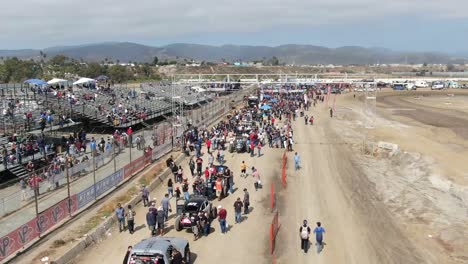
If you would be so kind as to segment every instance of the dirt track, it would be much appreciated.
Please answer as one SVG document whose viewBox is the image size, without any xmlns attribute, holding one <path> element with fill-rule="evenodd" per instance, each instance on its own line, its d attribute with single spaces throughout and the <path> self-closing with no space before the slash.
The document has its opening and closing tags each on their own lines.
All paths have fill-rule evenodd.
<svg viewBox="0 0 468 264">
<path fill-rule="evenodd" d="M 395 117 L 393 110 L 386 109 L 379 118 L 379 126 L 369 135 L 376 140 L 386 140 L 400 144 L 403 151 L 420 151 L 420 158 L 416 159 L 405 152 L 392 159 L 378 159 L 363 156 L 359 149 L 362 142 L 363 129 L 359 128 L 361 103 L 346 94 L 337 98 L 337 118 L 330 119 L 326 105 L 320 105 L 308 113 L 315 116 L 316 122 L 314 126 L 305 126 L 302 118 L 295 122 L 294 127 L 296 141 L 295 150 L 301 154 L 303 168 L 298 173 L 293 170 L 293 153 L 289 153 L 288 185 L 285 191 L 277 184 L 281 228 L 278 235 L 276 251 L 277 263 L 370 263 L 464 263 L 463 249 L 468 245 L 463 238 L 466 233 L 466 208 L 457 199 L 458 185 L 452 184 L 449 190 L 440 189 L 434 177 L 442 177 L 451 169 L 449 175 L 459 182 L 466 163 L 456 159 L 460 152 L 452 149 L 455 143 L 462 145 L 467 143 L 458 136 L 447 133 L 450 127 L 440 130 L 424 123 L 426 111 L 434 111 L 429 107 L 417 106 L 386 97 L 387 108 L 421 108 L 418 116 L 408 116 L 406 112 L 399 113 L 402 117 Z M 249 188 L 253 210 L 242 224 L 232 226 L 228 235 L 221 235 L 216 220 L 213 224 L 214 232 L 208 237 L 192 243 L 191 232 L 177 232 L 173 230 L 173 219 L 169 221 L 169 236 L 181 236 L 189 239 L 196 263 L 271 263 L 268 240 L 268 231 L 272 216 L 268 208 L 270 182 L 278 182 L 280 161 L 282 150 L 265 148 L 263 157 L 250 158 L 246 155 L 226 154 L 227 164 L 239 176 L 239 163 L 244 160 L 260 169 L 265 188 L 255 193 L 252 179 L 235 179 L 237 192 L 219 203 L 228 208 L 228 223 L 233 224 L 232 204 L 235 198 L 242 195 L 241 190 L 245 187 Z M 148 236 L 144 218 L 146 210 L 139 205 L 137 209 L 136 225 L 140 228 L 133 236 L 111 230 L 108 238 L 82 254 L 74 263 L 114 263 L 120 263 L 127 247 Z M 303 219 L 307 219 L 313 228 L 316 221 L 321 221 L 326 231 L 325 238 L 326 245 L 322 253 L 317 254 L 313 245 L 307 255 L 300 252 L 299 227 Z M 166 188 L 162 186 L 152 194 L 160 200 Z M 428 155 L 440 163 L 440 168 L 425 162 Z M 459 116 L 446 112 L 440 112 L 455 118 Z M 187 163 L 183 162 L 184 170 L 188 172 Z M 434 234 L 434 239 L 428 239 L 427 234 Z M 442 142 L 438 142 L 440 135 L 444 135 Z M 436 168 L 439 174 L 433 175 Z M 409 136 L 400 137 L 401 133 Z"/>
<path fill-rule="evenodd" d="M 295 135 L 297 139 L 296 151 L 302 156 L 303 168 L 297 172 L 293 172 L 293 164 L 290 163 L 287 192 L 283 199 L 281 209 L 282 229 L 279 236 L 278 252 L 280 263 L 412 263 L 423 263 L 417 252 L 405 238 L 393 221 L 391 216 L 374 194 L 374 188 L 357 166 L 350 161 L 353 154 L 332 129 L 334 120 L 329 118 L 326 107 L 320 106 L 321 111 L 312 114 L 316 117 L 316 124 L 312 126 L 305 126 L 301 120 L 295 124 Z M 318 256 L 315 252 L 315 247 L 311 246 L 311 252 L 307 255 L 298 254 L 299 242 L 299 235 L 298 230 L 302 219 L 307 219 L 313 228 L 316 221 L 322 222 L 326 231 L 325 239 L 326 245 L 323 252 Z"/>
</svg>

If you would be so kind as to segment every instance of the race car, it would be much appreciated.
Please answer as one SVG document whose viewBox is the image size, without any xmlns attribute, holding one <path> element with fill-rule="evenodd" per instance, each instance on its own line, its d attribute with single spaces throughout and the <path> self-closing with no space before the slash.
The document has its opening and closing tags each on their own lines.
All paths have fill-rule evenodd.
<svg viewBox="0 0 468 264">
<path fill-rule="evenodd" d="M 192 227 L 191 216 L 200 212 L 206 212 L 208 215 L 208 220 L 211 221 L 217 217 L 217 210 L 208 199 L 204 196 L 196 195 L 192 195 L 188 201 L 179 200 L 176 202 L 177 210 L 177 216 L 175 220 L 175 230 L 180 231 L 183 229 L 188 229 Z M 179 204 L 178 201 L 183 201 L 183 204 Z"/>
<path fill-rule="evenodd" d="M 152 238 L 145 239 L 135 245 L 131 250 L 127 264 L 157 264 L 172 263 L 172 254 L 174 249 L 180 252 L 185 263 L 190 263 L 191 259 L 191 254 L 188 240 L 183 238 L 171 237 L 150 237 Z"/>
</svg>

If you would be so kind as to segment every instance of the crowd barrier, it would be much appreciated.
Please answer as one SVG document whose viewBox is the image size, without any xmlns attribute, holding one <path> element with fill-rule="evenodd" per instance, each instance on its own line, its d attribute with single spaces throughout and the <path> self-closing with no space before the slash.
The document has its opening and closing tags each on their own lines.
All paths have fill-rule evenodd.
<svg viewBox="0 0 468 264">
<path fill-rule="evenodd" d="M 282 158 L 281 179 L 283 187 L 286 187 L 287 185 L 287 174 L 286 170 L 287 166 L 287 156 L 285 151 Z"/>
<path fill-rule="evenodd" d="M 279 215 L 278 210 L 276 210 L 273 217 L 272 221 L 270 225 L 270 254 L 273 255 L 275 250 L 276 244 L 276 240 L 277 234 L 279 230 L 280 226 L 279 219 Z"/>
<path fill-rule="evenodd" d="M 11 257 L 20 250 L 24 250 L 34 242 L 47 233 L 58 227 L 62 222 L 71 218 L 96 202 L 98 198 L 102 197 L 125 182 L 131 177 L 162 157 L 172 151 L 174 142 L 171 140 L 176 136 L 180 136 L 183 131 L 178 131 L 171 125 L 160 128 L 156 128 L 152 135 L 157 137 L 153 151 L 133 160 L 128 164 L 79 192 L 68 197 L 40 212 L 33 218 L 24 224 L 0 238 L 0 262 Z M 94 157 L 94 165 L 92 160 L 78 164 L 68 169 L 69 176 L 76 175 L 90 168 L 97 168 L 105 164 L 114 153 L 108 153 Z M 230 97 L 223 102 L 219 102 L 212 108 L 207 111 L 204 119 L 198 125 L 206 125 L 213 122 L 226 112 L 227 106 L 226 102 L 232 98 Z M 278 219 L 278 213 L 276 212 L 271 228 L 272 233 L 275 237 L 279 228 Z M 63 172 L 53 176 L 54 181 L 64 181 L 67 177 Z M 238 96 L 231 99 L 236 102 L 240 102 Z M 124 145 L 119 143 L 119 148 Z"/>
</svg>

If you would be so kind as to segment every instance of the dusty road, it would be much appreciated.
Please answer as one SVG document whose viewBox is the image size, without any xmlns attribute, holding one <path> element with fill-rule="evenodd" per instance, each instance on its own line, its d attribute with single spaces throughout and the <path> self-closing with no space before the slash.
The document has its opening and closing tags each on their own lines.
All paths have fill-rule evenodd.
<svg viewBox="0 0 468 264">
<path fill-rule="evenodd" d="M 424 263 L 417 253 L 392 221 L 392 218 L 375 196 L 373 187 L 364 174 L 350 160 L 353 154 L 348 147 L 337 135 L 333 129 L 334 119 L 329 118 L 327 108 L 322 105 L 310 112 L 316 119 L 316 124 L 306 126 L 302 120 L 295 123 L 296 151 L 301 155 L 302 167 L 299 171 L 294 171 L 293 154 L 289 155 L 288 185 L 286 193 L 282 195 L 282 199 L 280 208 L 282 223 L 282 229 L 278 238 L 278 257 L 280 263 Z M 299 252 L 299 227 L 303 219 L 307 219 L 311 228 L 315 227 L 315 222 L 320 221 L 326 230 L 325 238 L 326 246 L 320 254 L 316 253 L 315 246 L 311 245 L 308 255 Z"/>
<path fill-rule="evenodd" d="M 433 131 L 421 126 L 429 126 L 407 116 L 408 121 L 405 125 L 379 117 L 381 129 L 376 129 L 373 136 L 379 139 L 398 139 L 402 129 L 411 129 L 411 136 L 400 139 L 401 147 L 413 150 L 425 146 L 421 159 L 412 161 L 405 152 L 399 158 L 407 163 L 392 159 L 375 159 L 362 156 L 357 145 L 361 143 L 362 130 L 358 129 L 362 104 L 344 95 L 337 99 L 337 117 L 332 119 L 328 115 L 328 108 L 321 103 L 307 114 L 315 116 L 316 122 L 313 126 L 305 126 L 301 117 L 294 123 L 295 149 L 301 156 L 302 168 L 296 172 L 292 161 L 294 153 L 288 153 L 288 187 L 284 189 L 277 185 L 281 228 L 278 234 L 276 246 L 277 263 L 370 263 L 463 263 L 463 258 L 458 262 L 447 261 L 449 256 L 464 246 L 464 240 L 456 240 L 461 247 L 452 249 L 441 232 L 437 233 L 438 225 L 444 221 L 457 234 L 449 233 L 449 238 L 463 236 L 464 216 L 463 205 L 456 201 L 454 194 L 437 189 L 433 184 L 432 168 L 423 162 L 425 156 L 440 152 L 452 154 L 447 146 L 430 140 L 425 133 Z M 263 156 L 251 158 L 246 154 L 226 154 L 227 165 L 231 167 L 235 175 L 239 175 L 241 160 L 259 168 L 265 188 L 255 192 L 252 178 L 243 179 L 235 176 L 236 192 L 220 202 L 215 201 L 214 206 L 220 204 L 228 209 L 228 222 L 232 226 L 227 235 L 220 234 L 218 222 L 213 223 L 213 233 L 195 242 L 191 233 L 186 231 L 177 232 L 173 229 L 174 219 L 169 220 L 167 236 L 180 236 L 189 239 L 195 263 L 271 263 L 269 252 L 268 231 L 272 216 L 268 207 L 269 199 L 269 183 L 279 181 L 282 149 L 270 149 L 266 147 Z M 121 263 L 126 247 L 149 237 L 144 218 L 146 211 L 140 203 L 137 208 L 136 224 L 138 231 L 133 235 L 118 232 L 115 227 L 109 232 L 108 237 L 83 253 L 73 263 Z M 312 244 L 307 254 L 300 252 L 299 226 L 305 218 L 312 229 L 319 220 L 326 230 L 325 239 L 326 246 L 319 255 Z M 242 197 L 242 190 L 246 186 L 251 194 L 252 211 L 243 223 L 234 225 L 232 204 L 238 196 Z M 160 201 L 166 189 L 164 184 L 151 194 Z M 189 171 L 186 161 L 182 163 L 186 175 Z M 388 107 L 409 108 L 408 104 Z M 441 237 L 428 240 L 427 234 Z M 424 112 L 420 112 L 419 118 L 424 118 Z"/>
</svg>

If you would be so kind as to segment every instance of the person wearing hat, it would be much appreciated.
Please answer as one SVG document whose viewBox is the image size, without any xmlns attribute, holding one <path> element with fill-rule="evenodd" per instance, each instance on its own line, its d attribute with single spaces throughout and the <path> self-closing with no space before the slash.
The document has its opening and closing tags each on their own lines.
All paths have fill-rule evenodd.
<svg viewBox="0 0 468 264">
<path fill-rule="evenodd" d="M 220 228 L 222 233 L 224 234 L 227 233 L 227 229 L 226 222 L 227 213 L 226 209 L 225 209 L 220 205 L 219 204 L 217 208 L 218 210 L 218 220 L 220 224 Z"/>
<path fill-rule="evenodd" d="M 301 246 L 301 250 L 304 250 L 304 253 L 308 253 L 307 252 L 309 245 L 309 238 L 311 231 L 310 227 L 308 225 L 307 220 L 303 220 L 303 224 L 300 228 L 300 232 Z"/>
</svg>

